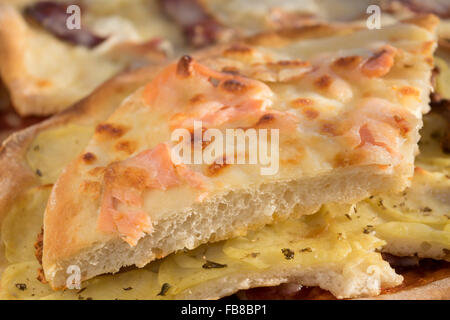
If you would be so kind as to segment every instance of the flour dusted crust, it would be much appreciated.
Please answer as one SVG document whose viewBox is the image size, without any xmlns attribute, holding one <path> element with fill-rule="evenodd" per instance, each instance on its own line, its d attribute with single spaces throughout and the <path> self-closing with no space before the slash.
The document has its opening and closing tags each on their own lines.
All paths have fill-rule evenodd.
<svg viewBox="0 0 450 320">
<path fill-rule="evenodd" d="M 80 157 L 70 164 L 56 182 L 45 216 L 44 253 L 43 264 L 47 279 L 55 289 L 64 286 L 65 268 L 71 264 L 79 264 L 84 280 L 99 274 L 118 271 L 122 266 L 135 264 L 141 266 L 185 247 L 191 249 L 203 243 L 231 238 L 275 221 L 286 219 L 294 205 L 300 206 L 302 214 L 312 213 L 322 204 L 330 201 L 351 202 L 385 190 L 398 191 L 404 188 L 412 174 L 414 156 L 417 150 L 418 130 L 421 126 L 421 113 L 427 111 L 434 39 L 431 32 L 437 21 L 430 15 L 379 31 L 346 29 L 347 35 L 295 42 L 295 38 L 303 38 L 304 32 L 314 35 L 314 27 L 278 35 L 280 41 L 267 45 L 266 38 L 208 50 L 194 59 L 184 58 L 168 67 L 149 84 L 136 92 L 103 124 L 97 127 L 93 139 Z M 238 121 L 225 122 L 232 127 L 251 127 L 267 118 L 274 122 L 262 124 L 281 128 L 280 170 L 275 176 L 263 177 L 253 168 L 231 165 L 211 176 L 204 165 L 187 167 L 195 175 L 204 175 L 207 186 L 205 198 L 202 190 L 187 183 L 181 183 L 164 191 L 139 189 L 143 193 L 142 204 L 133 208 L 143 209 L 148 218 L 139 213 L 131 232 L 115 221 L 110 230 L 106 231 L 100 220 L 109 219 L 104 210 L 110 184 L 103 181 L 120 181 L 123 161 L 134 161 L 158 148 L 170 139 L 170 128 L 176 113 L 176 120 L 196 118 L 196 102 L 202 103 L 201 95 L 221 103 L 226 95 L 254 102 L 256 111 Z M 285 132 L 294 117 L 303 133 Z M 382 130 L 383 135 L 373 136 L 373 130 Z M 378 115 L 372 111 L 381 106 L 383 111 Z M 345 33 L 341 28 L 335 28 L 334 33 Z M 342 127 L 332 125 L 341 119 Z M 127 180 L 132 181 L 130 174 L 124 174 Z M 368 117 L 372 123 L 363 123 Z M 233 227 L 239 220 L 239 228 Z M 249 202 L 244 198 L 257 200 Z"/>
<path fill-rule="evenodd" d="M 172 44 L 180 44 L 178 31 L 160 16 L 155 2 L 136 1 L 136 6 L 127 6 L 126 2 L 119 0 L 113 1 L 96 1 L 83 7 L 83 24 L 100 33 L 107 33 L 108 37 L 103 43 L 91 49 L 78 45 L 74 45 L 59 39 L 36 24 L 25 18 L 24 10 L 28 5 L 32 5 L 38 1 L 14 2 L 5 2 L 0 5 L 0 73 L 3 80 L 10 93 L 13 104 L 20 115 L 51 115 L 66 108 L 91 93 L 95 88 L 121 70 L 146 64 L 163 62 L 171 51 Z M 159 45 L 153 45 L 151 41 L 158 38 Z"/>
</svg>

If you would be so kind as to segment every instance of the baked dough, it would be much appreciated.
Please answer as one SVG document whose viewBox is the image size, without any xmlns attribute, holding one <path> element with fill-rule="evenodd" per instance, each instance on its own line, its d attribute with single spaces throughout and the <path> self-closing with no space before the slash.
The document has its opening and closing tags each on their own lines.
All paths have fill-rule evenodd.
<svg viewBox="0 0 450 320">
<path fill-rule="evenodd" d="M 428 111 L 432 55 L 435 43 L 432 31 L 437 21 L 430 15 L 380 30 L 359 30 L 337 27 L 307 27 L 290 34 L 274 33 L 234 44 L 207 50 L 194 58 L 184 57 L 164 69 L 156 78 L 133 94 L 103 123 L 98 126 L 87 148 L 60 175 L 53 189 L 44 220 L 44 247 L 43 266 L 47 279 L 54 288 L 64 287 L 67 267 L 76 264 L 82 269 L 82 279 L 89 279 L 99 274 L 118 271 L 122 266 L 135 265 L 141 267 L 152 261 L 184 248 L 192 249 L 201 244 L 235 237 L 279 220 L 287 219 L 295 206 L 299 215 L 311 214 L 326 202 L 353 202 L 383 191 L 397 192 L 404 189 L 412 176 L 422 112 Z M 276 175 L 262 176 L 258 165 L 210 164 L 175 166 L 168 160 L 171 130 L 178 128 L 190 129 L 194 119 L 206 122 L 205 128 L 280 128 L 280 167 Z M 217 154 L 216 159 L 229 159 L 228 155 Z"/>
</svg>

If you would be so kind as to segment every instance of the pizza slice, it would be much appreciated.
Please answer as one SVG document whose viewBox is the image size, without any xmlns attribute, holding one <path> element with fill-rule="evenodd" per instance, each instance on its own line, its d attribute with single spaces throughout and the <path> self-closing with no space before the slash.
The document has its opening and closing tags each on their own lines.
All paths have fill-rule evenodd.
<svg viewBox="0 0 450 320">
<path fill-rule="evenodd" d="M 280 224 L 274 230 L 266 229 L 260 230 L 265 236 L 259 247 L 268 242 L 272 244 L 269 254 L 275 253 L 273 258 L 262 264 L 257 262 L 262 258 L 266 259 L 267 255 L 252 251 L 249 257 L 261 258 L 256 261 L 245 259 L 242 264 L 239 256 L 233 258 L 233 247 L 225 246 L 232 249 L 230 258 L 220 253 L 220 248 L 225 248 L 224 243 L 209 244 L 167 260 L 160 274 L 158 269 L 159 261 L 137 270 L 132 270 L 111 276 L 102 276 L 83 283 L 82 290 L 64 290 L 55 293 L 44 280 L 40 264 L 42 260 L 42 218 L 52 185 L 67 162 L 74 158 L 87 143 L 96 125 L 107 117 L 127 94 L 154 77 L 156 70 L 148 68 L 119 76 L 108 82 L 83 101 L 64 113 L 53 117 L 45 122 L 18 133 L 6 141 L 0 153 L 0 163 L 5 170 L 1 171 L 0 206 L 1 241 L 0 246 L 0 299 L 134 299 L 217 298 L 237 290 L 262 285 L 273 285 L 288 281 L 299 281 L 330 290 L 338 297 L 355 297 L 363 295 L 376 295 L 381 288 L 389 288 L 398 284 L 401 279 L 386 263 L 374 248 L 382 243 L 370 234 L 362 234 L 358 223 L 350 232 L 356 236 L 346 241 L 341 238 L 338 251 L 335 245 L 328 246 L 324 243 L 339 239 L 333 228 L 326 232 L 320 232 L 324 226 L 340 221 L 322 213 L 307 219 Z M 173 287 L 175 277 L 181 274 L 195 281 L 182 281 L 178 287 Z M 367 264 L 379 266 L 383 274 L 373 273 Z M 358 254 L 349 254 L 348 246 L 359 246 Z M 294 249 L 293 243 L 302 250 L 294 252 L 294 259 L 286 259 Z M 299 256 L 311 257 L 304 263 L 299 263 Z M 296 231 L 297 226 L 302 228 L 303 241 Z M 212 260 L 204 268 L 206 258 Z M 312 250 L 320 252 L 318 259 Z M 334 275 L 332 281 L 325 275 Z M 371 283 L 370 288 L 362 285 Z M 300 287 L 290 283 L 290 287 Z M 272 245 L 276 242 L 278 247 Z"/>
<path fill-rule="evenodd" d="M 88 95 L 99 85 L 115 74 L 125 69 L 135 68 L 145 64 L 162 62 L 173 53 L 174 47 L 182 45 L 181 36 L 176 27 L 164 17 L 155 1 L 140 0 L 132 2 L 120 0 L 78 1 L 74 3 L 66 1 L 2 1 L 0 8 L 0 72 L 2 79 L 9 91 L 14 106 L 21 116 L 34 115 L 50 115 L 62 110 Z M 81 29 L 76 29 L 77 18 Z"/>
<path fill-rule="evenodd" d="M 46 278 L 53 288 L 65 287 L 67 266 L 76 265 L 81 269 L 83 281 L 100 274 L 119 271 L 121 267 L 132 265 L 142 266 L 175 251 L 195 248 L 202 244 L 231 238 L 293 216 L 311 214 L 327 202 L 354 202 L 376 193 L 402 191 L 412 176 L 422 113 L 428 110 L 431 71 L 435 44 L 434 29 L 437 22 L 433 16 L 423 16 L 380 30 L 365 30 L 328 26 L 309 27 L 285 33 L 272 33 L 202 52 L 193 57 L 185 56 L 165 68 L 150 82 L 123 101 L 122 105 L 103 123 L 98 125 L 88 146 L 61 174 L 55 184 L 45 213 L 43 265 Z M 249 135 L 229 149 L 219 142 L 231 129 L 232 134 L 244 133 Z M 254 154 L 260 155 L 264 161 L 250 162 Z M 246 143 L 259 133 L 257 144 Z"/>
</svg>

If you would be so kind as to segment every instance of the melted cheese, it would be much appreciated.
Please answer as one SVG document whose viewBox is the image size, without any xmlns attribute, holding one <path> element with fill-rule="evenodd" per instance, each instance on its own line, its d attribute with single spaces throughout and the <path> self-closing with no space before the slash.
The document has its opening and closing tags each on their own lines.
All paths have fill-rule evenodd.
<svg viewBox="0 0 450 320">
<path fill-rule="evenodd" d="M 54 183 L 64 167 L 77 155 L 81 152 L 92 135 L 93 131 L 91 127 L 69 124 L 55 129 L 45 130 L 36 137 L 31 144 L 25 156 L 28 163 L 33 172 L 40 177 L 42 185 Z"/>
<path fill-rule="evenodd" d="M 14 263 L 26 261 L 30 261 L 35 259 L 33 246 L 36 240 L 37 234 L 41 231 L 44 210 L 51 190 L 51 185 L 31 189 L 24 193 L 15 203 L 2 225 L 1 232 L 1 239 L 5 247 L 5 257 L 9 263 Z"/>
</svg>

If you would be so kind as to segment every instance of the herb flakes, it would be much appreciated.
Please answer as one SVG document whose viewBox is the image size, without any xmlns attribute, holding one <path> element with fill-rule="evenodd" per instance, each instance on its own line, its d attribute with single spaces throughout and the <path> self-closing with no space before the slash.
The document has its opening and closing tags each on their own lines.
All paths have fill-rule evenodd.
<svg viewBox="0 0 450 320">
<path fill-rule="evenodd" d="M 161 288 L 161 291 L 156 295 L 159 296 L 165 296 L 168 291 L 171 287 L 172 286 L 168 283 L 164 283 Z"/>
<path fill-rule="evenodd" d="M 260 252 L 253 252 L 249 254 L 248 253 L 246 257 L 256 258 L 256 257 L 260 255 Z"/>
<path fill-rule="evenodd" d="M 15 285 L 17 289 L 18 289 L 22 291 L 26 290 L 27 289 L 27 285 L 23 283 L 16 283 Z"/>
<path fill-rule="evenodd" d="M 382 208 L 382 209 L 386 209 L 386 207 L 385 207 L 382 199 L 381 198 L 378 202 L 378 206 Z"/>
<path fill-rule="evenodd" d="M 222 264 L 207 260 L 202 266 L 202 268 L 206 269 L 223 268 L 227 267 L 227 264 Z"/>
<path fill-rule="evenodd" d="M 295 252 L 288 248 L 284 248 L 282 249 L 281 250 L 281 251 L 285 257 L 285 259 L 290 260 L 294 258 Z"/>
<path fill-rule="evenodd" d="M 372 225 L 368 225 L 363 229 L 363 233 L 365 234 L 369 234 L 373 232 L 374 232 L 374 226 Z"/>
</svg>

